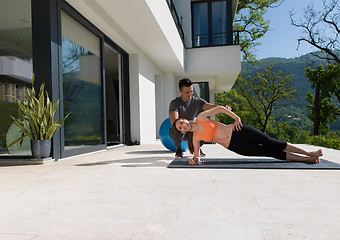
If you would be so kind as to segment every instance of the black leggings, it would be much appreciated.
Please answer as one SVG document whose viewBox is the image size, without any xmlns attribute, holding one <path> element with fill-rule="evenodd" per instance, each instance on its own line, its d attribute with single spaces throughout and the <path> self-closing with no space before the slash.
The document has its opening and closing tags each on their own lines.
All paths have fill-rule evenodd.
<svg viewBox="0 0 340 240">
<path fill-rule="evenodd" d="M 283 160 L 286 160 L 286 152 L 283 150 L 287 147 L 287 142 L 277 140 L 250 126 L 245 125 L 238 131 L 234 130 L 232 134 L 231 140 L 228 149 L 232 151 L 241 155 L 250 156 L 262 156 L 271 157 Z"/>
</svg>

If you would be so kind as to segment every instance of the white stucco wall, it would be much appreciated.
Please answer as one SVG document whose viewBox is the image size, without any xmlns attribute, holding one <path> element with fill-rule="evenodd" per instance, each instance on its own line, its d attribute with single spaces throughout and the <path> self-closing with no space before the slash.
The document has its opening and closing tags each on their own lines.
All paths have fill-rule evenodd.
<svg viewBox="0 0 340 240">
<path fill-rule="evenodd" d="M 178 85 L 176 80 L 176 76 L 171 72 L 166 72 L 164 75 L 164 89 L 165 89 L 163 97 L 164 99 L 164 108 L 165 110 L 164 119 L 168 117 L 168 108 L 171 100 L 173 100 L 178 94 L 179 96 L 178 89 Z"/>
<path fill-rule="evenodd" d="M 168 105 L 168 100 L 165 100 L 170 97 L 170 96 L 165 89 L 170 84 L 165 82 L 163 74 L 155 64 L 147 57 L 141 53 L 130 55 L 130 90 L 131 112 L 131 136 L 132 140 L 138 140 L 143 144 L 151 144 L 155 143 L 157 137 L 160 121 L 167 112 L 164 106 Z M 170 80 L 174 79 L 174 76 L 170 74 Z"/>
<path fill-rule="evenodd" d="M 156 101 L 156 138 L 159 138 L 159 129 L 163 121 L 167 118 L 168 118 L 168 109 L 170 101 L 175 98 L 177 94 L 176 87 L 176 80 L 175 75 L 171 72 L 166 72 L 161 75 L 162 76 L 158 75 L 156 77 L 156 89 L 155 87 L 156 93 L 155 97 Z"/>
<path fill-rule="evenodd" d="M 132 54 L 130 55 L 129 56 L 129 64 L 130 86 L 130 104 L 131 126 L 131 139 L 134 140 L 140 139 L 140 123 L 139 125 L 140 120 L 139 93 L 140 95 L 139 84 L 139 59 L 138 54 Z"/>
<path fill-rule="evenodd" d="M 155 86 L 156 112 L 156 138 L 159 138 L 159 129 L 163 118 L 165 114 L 164 103 L 165 102 L 163 97 L 164 95 L 164 81 L 162 76 L 158 75 L 156 75 L 155 78 Z"/>
<path fill-rule="evenodd" d="M 241 64 L 240 45 L 233 45 L 231 46 L 221 46 L 201 48 L 186 49 L 186 72 L 193 72 L 197 73 L 202 72 L 211 72 L 233 70 L 241 70 Z"/>
<path fill-rule="evenodd" d="M 164 34 L 168 43 L 169 43 L 181 66 L 184 68 L 184 47 L 183 45 L 176 26 L 174 23 L 173 18 L 171 14 L 167 5 L 166 1 L 145 0 L 147 3 L 155 18 L 155 19 L 158 23 L 161 30 Z M 161 52 L 158 52 L 158 54 L 162 54 L 162 50 Z"/>
<path fill-rule="evenodd" d="M 140 58 L 139 88 L 141 93 L 140 96 L 140 142 L 144 144 L 150 144 L 155 143 L 156 137 L 156 120 L 155 113 L 156 115 L 155 92 L 155 71 L 151 63 L 144 58 Z"/>
</svg>

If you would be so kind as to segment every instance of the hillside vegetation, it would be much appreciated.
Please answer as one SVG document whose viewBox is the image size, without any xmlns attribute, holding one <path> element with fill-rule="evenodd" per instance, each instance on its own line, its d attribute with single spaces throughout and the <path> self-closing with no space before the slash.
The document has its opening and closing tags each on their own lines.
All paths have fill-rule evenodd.
<svg viewBox="0 0 340 240">
<path fill-rule="evenodd" d="M 321 64 L 326 64 L 326 61 L 318 58 L 311 54 L 307 54 L 302 56 L 288 59 L 275 57 L 263 59 L 260 63 L 251 64 L 247 62 L 242 62 L 242 73 L 246 73 L 254 76 L 256 72 L 261 71 L 268 65 L 272 65 L 273 69 L 282 71 L 288 75 L 292 75 L 292 80 L 291 82 L 293 86 L 297 91 L 295 95 L 295 99 L 289 102 L 285 101 L 280 106 L 275 109 L 274 116 L 274 120 L 281 122 L 290 122 L 290 124 L 304 130 L 311 130 L 311 122 L 307 118 L 309 113 L 306 108 L 307 103 L 306 94 L 309 91 L 314 92 L 311 88 L 311 84 L 305 76 L 305 68 L 310 66 L 314 68 Z M 340 130 L 340 120 L 330 124 L 330 130 L 335 131 Z M 336 103 L 337 100 L 333 99 Z"/>
</svg>

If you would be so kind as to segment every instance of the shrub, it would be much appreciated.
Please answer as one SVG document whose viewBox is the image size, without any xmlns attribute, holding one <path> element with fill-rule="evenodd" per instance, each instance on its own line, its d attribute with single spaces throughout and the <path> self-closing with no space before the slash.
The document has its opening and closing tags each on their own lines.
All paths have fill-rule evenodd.
<svg viewBox="0 0 340 240">
<path fill-rule="evenodd" d="M 267 132 L 268 135 L 272 137 L 283 141 L 287 141 L 293 143 L 299 138 L 299 131 L 298 127 L 289 125 L 288 123 L 277 122 L 275 127 L 268 127 L 266 132 Z"/>
<path fill-rule="evenodd" d="M 323 136 L 317 135 L 319 136 L 312 136 L 309 140 L 309 144 L 314 145 L 326 147 L 334 149 L 340 150 L 340 138 L 335 136 L 325 135 L 327 136 Z"/>
</svg>

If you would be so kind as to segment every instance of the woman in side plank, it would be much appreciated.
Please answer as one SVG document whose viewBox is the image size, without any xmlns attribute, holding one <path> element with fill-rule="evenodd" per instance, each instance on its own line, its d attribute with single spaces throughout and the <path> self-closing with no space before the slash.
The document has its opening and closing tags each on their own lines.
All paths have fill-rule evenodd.
<svg viewBox="0 0 340 240">
<path fill-rule="evenodd" d="M 201 141 L 217 143 L 230 150 L 241 155 L 250 156 L 263 156 L 276 158 L 282 160 L 312 163 L 319 163 L 319 157 L 323 155 L 321 149 L 314 151 L 307 151 L 290 143 L 274 139 L 253 127 L 242 124 L 239 116 L 238 116 L 230 110 L 222 106 L 217 106 L 217 107 L 207 110 L 198 114 L 196 119 L 194 122 L 181 118 L 175 120 L 173 124 L 173 129 L 181 133 L 188 132 L 188 144 L 190 152 L 195 156 L 189 160 L 189 165 L 202 164 L 200 157 L 200 143 Z M 210 119 L 209 117 L 218 113 L 224 113 L 231 117 L 236 121 L 232 124 L 226 125 Z M 296 155 L 298 154 L 301 154 L 305 156 Z"/>
</svg>

